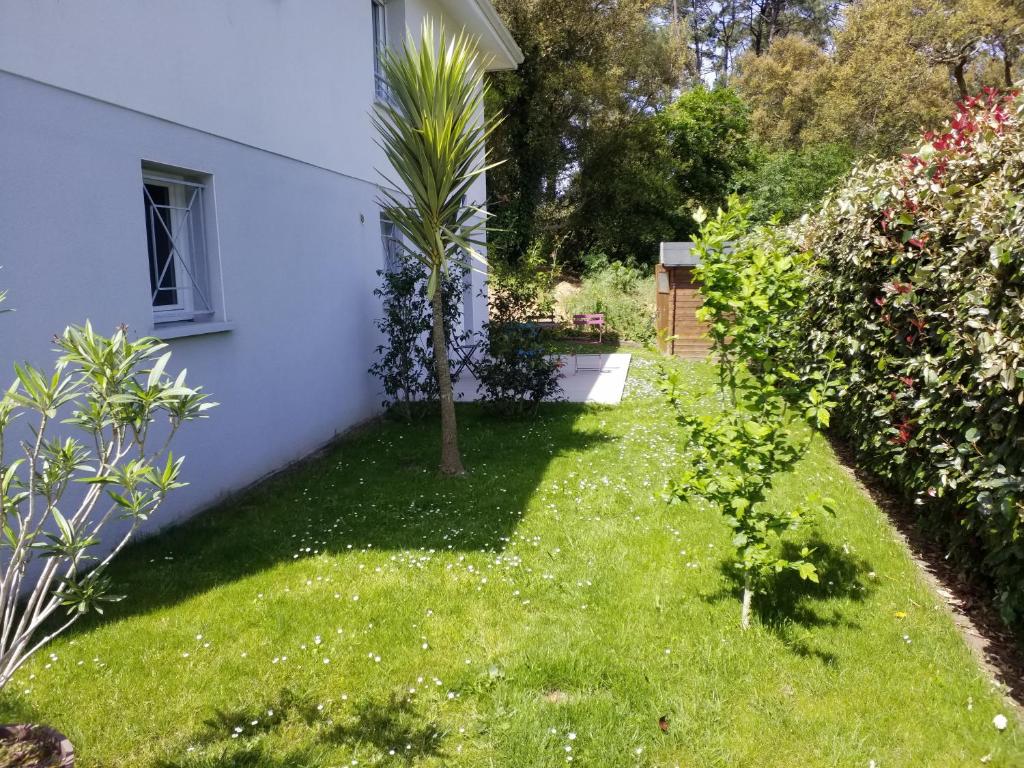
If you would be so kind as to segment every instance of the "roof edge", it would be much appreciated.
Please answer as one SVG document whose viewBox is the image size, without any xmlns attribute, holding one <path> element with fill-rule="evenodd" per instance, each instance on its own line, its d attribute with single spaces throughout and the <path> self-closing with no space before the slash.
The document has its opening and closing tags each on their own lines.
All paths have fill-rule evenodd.
<svg viewBox="0 0 1024 768">
<path fill-rule="evenodd" d="M 524 61 L 525 57 L 518 44 L 497 12 L 490 0 L 471 0 L 493 31 L 498 40 L 506 51 L 510 60 L 514 63 L 512 67 L 499 67 L 495 69 L 513 69 Z"/>
</svg>

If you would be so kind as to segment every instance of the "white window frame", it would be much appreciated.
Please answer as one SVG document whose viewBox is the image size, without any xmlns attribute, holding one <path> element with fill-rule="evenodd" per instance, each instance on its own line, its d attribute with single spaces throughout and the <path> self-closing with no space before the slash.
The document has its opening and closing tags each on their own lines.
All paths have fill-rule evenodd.
<svg viewBox="0 0 1024 768">
<path fill-rule="evenodd" d="M 190 174 L 168 172 L 144 166 L 142 174 L 143 192 L 151 204 L 145 208 L 150 217 L 147 228 L 149 240 L 146 244 L 147 267 L 155 273 L 160 265 L 155 263 L 156 227 L 163 227 L 170 244 L 170 257 L 174 267 L 174 289 L 176 301 L 172 304 L 156 304 L 158 291 L 154 288 L 151 274 L 149 283 L 154 325 L 191 321 L 211 321 L 217 313 L 213 275 L 216 264 L 209 229 L 209 181 Z M 148 186 L 157 186 L 168 190 L 167 215 L 170 219 L 170 229 L 153 211 L 161 207 L 149 195 Z M 162 284 L 162 275 L 157 275 L 157 287 Z"/>
</svg>

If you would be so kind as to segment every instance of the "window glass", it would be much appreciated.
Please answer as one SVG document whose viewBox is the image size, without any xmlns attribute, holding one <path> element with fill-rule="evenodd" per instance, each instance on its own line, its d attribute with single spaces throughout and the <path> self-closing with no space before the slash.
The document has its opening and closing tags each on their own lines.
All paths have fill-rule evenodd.
<svg viewBox="0 0 1024 768">
<path fill-rule="evenodd" d="M 153 305 L 162 307 L 178 305 L 172 244 L 173 232 L 173 221 L 170 215 L 170 187 L 151 183 L 146 183 L 144 191 L 144 197 L 150 278 Z"/>
</svg>

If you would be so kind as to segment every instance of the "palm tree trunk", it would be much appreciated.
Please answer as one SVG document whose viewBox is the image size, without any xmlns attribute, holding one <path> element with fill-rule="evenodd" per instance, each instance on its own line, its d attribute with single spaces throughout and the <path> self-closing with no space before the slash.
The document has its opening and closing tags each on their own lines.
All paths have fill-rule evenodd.
<svg viewBox="0 0 1024 768">
<path fill-rule="evenodd" d="M 442 445 L 440 470 L 442 474 L 450 476 L 461 475 L 465 473 L 459 450 L 453 391 L 447 349 L 443 310 L 443 292 L 441 276 L 439 274 L 432 298 L 432 337 L 441 411 Z"/>
</svg>

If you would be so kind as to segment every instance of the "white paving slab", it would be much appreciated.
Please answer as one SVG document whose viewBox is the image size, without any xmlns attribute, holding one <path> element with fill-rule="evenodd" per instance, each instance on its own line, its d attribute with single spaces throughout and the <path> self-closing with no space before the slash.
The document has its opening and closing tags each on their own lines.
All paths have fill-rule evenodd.
<svg viewBox="0 0 1024 768">
<path fill-rule="evenodd" d="M 625 353 L 561 355 L 562 364 L 560 382 L 563 392 L 561 397 L 569 402 L 616 405 L 621 402 L 632 354 Z M 457 398 L 462 401 L 475 401 L 479 399 L 477 391 L 478 381 L 465 371 L 455 386 Z"/>
</svg>

